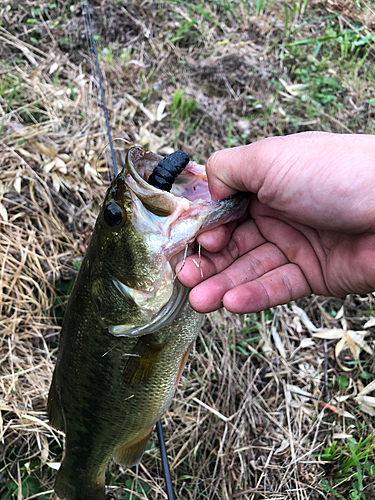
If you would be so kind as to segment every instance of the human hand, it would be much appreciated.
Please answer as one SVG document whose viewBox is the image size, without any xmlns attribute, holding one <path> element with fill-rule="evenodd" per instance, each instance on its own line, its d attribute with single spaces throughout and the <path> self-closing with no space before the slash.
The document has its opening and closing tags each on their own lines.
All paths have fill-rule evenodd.
<svg viewBox="0 0 375 500">
<path fill-rule="evenodd" d="M 197 239 L 202 248 L 200 270 L 197 266 L 198 255 L 189 256 L 177 278 L 186 286 L 192 288 L 189 298 L 191 306 L 199 312 L 209 312 L 224 306 L 227 310 L 237 313 L 255 312 L 294 300 L 312 293 L 329 296 L 342 296 L 348 293 L 365 293 L 375 290 L 375 135 L 342 135 L 314 132 L 309 132 L 283 137 L 268 138 L 250 145 L 216 152 L 207 162 L 207 172 L 212 199 L 220 199 L 240 191 L 249 191 L 253 193 L 246 216 L 238 223 L 231 223 L 199 235 Z"/>
</svg>

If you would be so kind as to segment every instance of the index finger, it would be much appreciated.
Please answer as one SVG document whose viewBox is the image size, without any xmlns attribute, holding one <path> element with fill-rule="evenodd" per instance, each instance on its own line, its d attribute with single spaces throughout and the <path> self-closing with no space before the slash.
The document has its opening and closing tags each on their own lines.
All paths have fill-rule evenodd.
<svg viewBox="0 0 375 500">
<path fill-rule="evenodd" d="M 187 258 L 185 263 L 181 262 L 177 265 L 176 270 L 177 276 L 183 285 L 191 288 L 206 279 L 222 271 L 232 264 L 237 259 L 249 251 L 262 245 L 266 241 L 259 231 L 253 219 L 248 219 L 235 229 L 229 242 L 221 251 L 213 253 L 203 250 L 200 258 L 197 254 Z"/>
</svg>

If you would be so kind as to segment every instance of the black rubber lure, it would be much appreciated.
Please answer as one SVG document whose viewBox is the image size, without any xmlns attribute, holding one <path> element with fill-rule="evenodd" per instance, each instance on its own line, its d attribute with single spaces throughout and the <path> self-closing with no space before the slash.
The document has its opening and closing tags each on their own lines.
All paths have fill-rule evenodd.
<svg viewBox="0 0 375 500">
<path fill-rule="evenodd" d="M 179 150 L 166 157 L 161 161 L 158 164 L 154 169 L 148 180 L 148 183 L 164 191 L 170 191 L 175 180 L 189 163 L 190 159 L 186 153 L 180 150 Z"/>
</svg>

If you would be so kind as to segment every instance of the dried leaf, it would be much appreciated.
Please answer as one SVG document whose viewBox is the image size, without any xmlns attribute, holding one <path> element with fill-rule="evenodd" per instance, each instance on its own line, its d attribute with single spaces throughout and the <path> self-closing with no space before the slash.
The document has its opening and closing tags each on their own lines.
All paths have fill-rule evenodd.
<svg viewBox="0 0 375 500">
<path fill-rule="evenodd" d="M 67 174 L 67 167 L 65 163 L 64 164 L 64 165 L 58 169 L 60 173 L 65 174 Z"/>
<path fill-rule="evenodd" d="M 351 371 L 356 367 L 354 366 L 351 368 L 344 366 L 341 362 L 339 356 L 340 354 L 344 349 L 347 344 L 355 360 L 358 361 L 359 357 L 359 349 L 358 347 L 350 336 L 345 333 L 345 334 L 341 340 L 336 344 L 335 351 L 336 360 L 341 369 L 345 371 Z"/>
<path fill-rule="evenodd" d="M 295 314 L 297 314 L 306 328 L 313 332 L 317 332 L 321 330 L 320 328 L 315 327 L 315 326 L 308 317 L 305 311 L 294 304 L 292 304 L 292 309 Z"/>
<path fill-rule="evenodd" d="M 53 159 L 53 160 L 45 164 L 44 163 L 43 170 L 47 172 L 47 173 L 50 172 L 55 165 L 55 159 Z"/>
<path fill-rule="evenodd" d="M 360 349 L 364 349 L 368 354 L 372 355 L 373 351 L 371 347 L 365 342 L 364 337 L 369 333 L 364 331 L 358 331 L 358 332 L 350 330 L 347 331 L 343 329 L 326 329 L 312 334 L 312 336 L 316 338 L 329 339 L 327 340 L 341 339 L 345 338 L 345 341 L 336 345 L 336 350 L 338 349 L 342 350 L 346 342 L 350 346 L 354 356 L 358 360 Z M 349 338 L 351 341 L 346 340 Z M 337 352 L 336 355 L 337 358 Z"/>
<path fill-rule="evenodd" d="M 299 387 L 294 385 L 288 384 L 286 384 L 286 387 L 290 392 L 295 393 L 298 395 L 304 396 L 306 397 L 311 398 L 313 397 L 309 392 L 305 391 Z"/>
<path fill-rule="evenodd" d="M 141 110 L 147 117 L 151 122 L 157 121 L 155 115 L 148 110 L 143 104 L 135 99 L 135 98 L 128 94 L 126 94 L 126 98 L 135 106 Z"/>
<path fill-rule="evenodd" d="M 157 121 L 161 121 L 166 115 L 164 112 L 166 106 L 166 102 L 162 99 L 159 103 L 156 113 L 156 119 Z"/>
<path fill-rule="evenodd" d="M 373 355 L 373 350 L 368 343 L 365 342 L 364 337 L 369 334 L 369 332 L 361 331 L 357 331 L 347 330 L 347 335 L 351 337 L 354 342 L 361 348 L 365 350 L 368 354 Z"/>
<path fill-rule="evenodd" d="M 71 159 L 70 155 L 63 153 L 59 153 L 59 158 L 61 158 L 66 164 Z"/>
<path fill-rule="evenodd" d="M 95 169 L 91 167 L 91 165 L 87 162 L 86 161 L 84 168 L 84 173 L 85 177 L 87 177 L 93 179 L 98 185 L 102 185 L 102 182 L 97 173 Z"/>
<path fill-rule="evenodd" d="M 49 70 L 49 74 L 51 74 L 55 73 L 59 66 L 56 62 L 52 64 Z"/>
<path fill-rule="evenodd" d="M 159 152 L 162 147 L 165 143 L 165 141 L 164 137 L 160 137 L 150 132 L 148 128 L 146 127 L 141 127 L 140 130 L 141 139 L 140 142 L 141 145 L 146 146 L 152 151 Z"/>
<path fill-rule="evenodd" d="M 39 157 L 29 151 L 23 148 L 16 148 L 16 151 L 21 155 L 27 158 L 33 159 L 35 161 L 39 161 Z"/>
<path fill-rule="evenodd" d="M 375 408 L 375 397 L 363 395 L 364 396 L 359 396 L 359 394 L 356 398 L 357 401 L 359 402 L 366 403 L 366 404 Z"/>
<path fill-rule="evenodd" d="M 273 453 L 277 454 L 281 453 L 287 449 L 290 445 L 290 443 L 288 439 L 283 439 L 279 448 L 275 450 L 275 452 Z"/>
<path fill-rule="evenodd" d="M 306 90 L 308 86 L 305 84 L 289 84 L 284 80 L 280 78 L 279 80 L 282 85 L 289 94 L 293 96 L 298 96 L 302 94 Z"/>
<path fill-rule="evenodd" d="M 58 192 L 60 191 L 61 183 L 57 174 L 56 173 L 52 173 L 52 182 L 56 192 Z"/>
<path fill-rule="evenodd" d="M 365 323 L 364 328 L 369 328 L 375 326 L 375 317 L 373 317 Z"/>
<path fill-rule="evenodd" d="M 56 167 L 60 169 L 61 168 L 66 166 L 64 161 L 58 156 L 55 159 L 55 163 Z"/>
<path fill-rule="evenodd" d="M 4 205 L 0 202 L 0 215 L 3 220 L 7 222 L 8 220 L 8 216 L 7 211 Z"/>
<path fill-rule="evenodd" d="M 375 380 L 371 382 L 366 386 L 362 389 L 358 395 L 359 396 L 365 395 L 373 391 L 375 391 Z"/>
<path fill-rule="evenodd" d="M 335 398 L 336 401 L 339 402 L 344 402 L 349 399 L 349 398 L 353 396 L 351 395 L 336 395 Z"/>
<path fill-rule="evenodd" d="M 297 333 L 301 333 L 303 330 L 303 329 L 300 318 L 298 316 L 294 316 L 292 320 L 292 323 L 297 332 Z"/>
<path fill-rule="evenodd" d="M 356 417 L 350 413 L 348 411 L 339 409 L 338 412 L 339 415 L 345 418 L 349 418 L 355 420 L 356 420 Z"/>
<path fill-rule="evenodd" d="M 331 411 L 336 414 L 340 413 L 339 412 L 339 410 L 333 405 L 320 400 L 318 402 L 320 406 L 324 409 L 330 410 Z"/>
<path fill-rule="evenodd" d="M 271 334 L 274 340 L 275 344 L 275 345 L 281 356 L 282 357 L 285 359 L 287 357 L 285 349 L 280 336 L 277 331 L 276 327 L 272 326 L 271 329 Z"/>
<path fill-rule="evenodd" d="M 47 465 L 51 468 L 55 470 L 59 470 L 61 465 L 61 463 L 57 462 L 47 462 Z"/>
<path fill-rule="evenodd" d="M 44 435 L 40 436 L 40 444 L 41 458 L 43 462 L 46 462 L 49 456 L 49 446 L 48 441 Z"/>
<path fill-rule="evenodd" d="M 314 340 L 310 338 L 306 337 L 301 340 L 299 348 L 305 348 L 314 346 L 315 344 Z"/>
<path fill-rule="evenodd" d="M 346 439 L 351 438 L 353 437 L 349 434 L 343 433 L 334 433 L 332 436 L 332 440 L 334 441 L 338 439 Z"/>
<path fill-rule="evenodd" d="M 46 156 L 53 157 L 55 157 L 57 154 L 57 149 L 50 145 L 46 145 L 38 142 L 35 142 L 34 145 L 35 148 L 42 154 Z"/>
<path fill-rule="evenodd" d="M 20 176 L 17 176 L 13 184 L 14 188 L 19 195 L 21 192 L 21 183 L 22 181 Z"/>
<path fill-rule="evenodd" d="M 369 392 L 370 392 L 375 389 L 375 381 L 374 381 L 367 386 L 357 395 L 355 399 L 361 406 L 361 410 L 366 413 L 370 414 L 371 416 L 375 416 L 375 397 L 365 395 Z"/>
<path fill-rule="evenodd" d="M 344 315 L 344 306 L 342 306 L 337 313 L 335 318 L 333 319 L 337 320 L 341 319 Z"/>
<path fill-rule="evenodd" d="M 325 339 L 329 340 L 340 339 L 345 335 L 346 331 L 342 329 L 324 329 L 312 334 L 313 337 L 318 338 Z"/>
</svg>

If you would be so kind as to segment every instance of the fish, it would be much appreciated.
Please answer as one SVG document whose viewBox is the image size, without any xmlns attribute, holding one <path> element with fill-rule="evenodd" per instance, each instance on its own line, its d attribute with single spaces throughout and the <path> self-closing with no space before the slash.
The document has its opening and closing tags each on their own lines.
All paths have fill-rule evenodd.
<svg viewBox="0 0 375 500">
<path fill-rule="evenodd" d="M 47 409 L 51 426 L 66 433 L 64 456 L 55 481 L 55 491 L 60 500 L 105 500 L 105 470 L 112 457 L 121 465 L 131 467 L 140 461 L 155 424 L 169 407 L 187 359 L 202 322 L 202 316 L 189 307 L 188 290 L 176 279 L 174 267 L 184 255 L 193 251 L 195 238 L 202 232 L 238 218 L 245 212 L 249 195 L 243 192 L 216 202 L 211 200 L 205 168 L 191 160 L 175 181 L 169 193 L 147 183 L 148 179 L 163 157 L 137 146 L 128 150 L 123 168 L 108 189 L 66 308 L 59 343 L 59 348 L 48 399 Z"/>
</svg>

